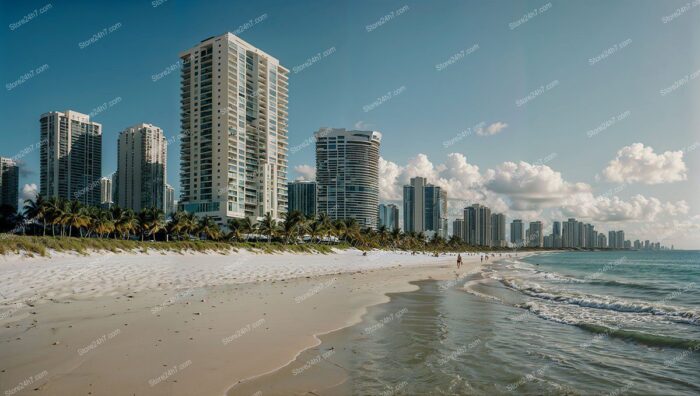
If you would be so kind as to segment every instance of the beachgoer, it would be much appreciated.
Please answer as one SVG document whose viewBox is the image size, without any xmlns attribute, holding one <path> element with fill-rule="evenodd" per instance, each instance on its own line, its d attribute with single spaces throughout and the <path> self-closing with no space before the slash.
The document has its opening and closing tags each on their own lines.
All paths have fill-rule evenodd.
<svg viewBox="0 0 700 396">
<path fill-rule="evenodd" d="M 457 266 L 458 270 L 460 268 L 462 263 L 462 259 L 460 254 L 458 254 L 457 261 Z"/>
</svg>

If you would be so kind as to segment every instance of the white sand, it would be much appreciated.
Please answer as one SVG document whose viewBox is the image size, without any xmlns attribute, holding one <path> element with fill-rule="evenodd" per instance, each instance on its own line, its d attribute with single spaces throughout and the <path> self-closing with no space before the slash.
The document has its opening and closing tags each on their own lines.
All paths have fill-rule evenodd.
<svg viewBox="0 0 700 396">
<path fill-rule="evenodd" d="M 244 251 L 227 255 L 194 253 L 187 254 L 167 253 L 115 253 L 105 252 L 93 253 L 89 257 L 66 254 L 52 254 L 50 258 L 25 258 L 14 256 L 0 258 L 0 304 L 12 303 L 26 299 L 80 299 L 148 290 L 163 290 L 209 286 L 234 283 L 245 283 L 344 273 L 348 272 L 390 268 L 400 266 L 424 265 L 439 260 L 430 256 L 376 251 L 363 256 L 359 250 L 352 249 L 330 254 L 257 254 Z"/>
</svg>

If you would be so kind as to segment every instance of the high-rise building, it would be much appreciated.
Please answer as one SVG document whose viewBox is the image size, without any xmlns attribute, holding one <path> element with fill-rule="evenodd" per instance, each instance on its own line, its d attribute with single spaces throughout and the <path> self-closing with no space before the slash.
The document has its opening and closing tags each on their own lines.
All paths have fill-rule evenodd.
<svg viewBox="0 0 700 396">
<path fill-rule="evenodd" d="M 142 123 L 128 128 L 121 132 L 118 141 L 118 169 L 116 175 L 117 205 L 123 208 L 131 209 L 137 212 L 147 208 L 157 208 L 165 211 L 165 193 L 166 177 L 167 145 L 163 130 L 156 126 Z"/>
<path fill-rule="evenodd" d="M 544 232 L 543 225 L 541 221 L 535 221 L 530 223 L 528 231 L 528 246 L 533 247 L 544 247 Z"/>
<path fill-rule="evenodd" d="M 446 192 L 439 187 L 431 184 L 427 184 L 426 178 L 420 177 L 415 177 L 410 179 L 410 184 L 403 187 L 404 227 L 404 231 L 417 233 L 424 232 L 434 233 L 444 238 L 447 238 L 447 199 Z"/>
<path fill-rule="evenodd" d="M 563 223 L 562 232 L 562 247 L 567 248 L 573 248 L 577 247 L 578 241 L 578 223 L 575 218 L 570 218 L 565 222 Z"/>
<path fill-rule="evenodd" d="M 609 231 L 608 234 L 608 248 L 613 249 L 617 247 L 617 243 L 616 238 L 617 234 L 616 231 Z"/>
<path fill-rule="evenodd" d="M 583 239 L 584 245 L 580 247 L 590 248 L 594 248 L 595 243 L 594 242 L 594 235 L 593 235 L 595 231 L 594 226 L 591 224 L 585 224 L 583 227 L 584 241 Z"/>
<path fill-rule="evenodd" d="M 559 221 L 554 221 L 552 227 L 552 246 L 550 247 L 557 248 L 561 248 L 562 246 L 562 231 L 561 222 Z"/>
<path fill-rule="evenodd" d="M 404 218 L 403 220 L 405 232 L 413 232 L 417 233 L 425 230 L 424 226 L 425 212 L 425 194 L 426 178 L 422 177 L 415 177 L 410 179 L 410 184 L 403 187 L 403 208 Z"/>
<path fill-rule="evenodd" d="M 620 230 L 616 232 L 616 242 L 615 247 L 619 249 L 621 249 L 625 247 L 624 245 L 625 241 L 625 235 L 624 231 Z"/>
<path fill-rule="evenodd" d="M 381 138 L 381 133 L 374 131 L 364 131 L 323 128 L 315 133 L 316 145 L 317 213 L 326 213 L 331 219 L 347 219 L 354 218 L 361 226 L 376 229 L 377 221 L 377 209 L 379 202 L 379 153 Z"/>
<path fill-rule="evenodd" d="M 102 177 L 100 180 L 100 195 L 101 197 L 100 202 L 103 208 L 110 208 L 113 204 L 113 182 L 112 177 Z"/>
<path fill-rule="evenodd" d="M 577 232 L 576 233 L 576 242 L 575 247 L 584 248 L 587 246 L 587 240 L 586 225 L 582 222 L 577 222 L 576 227 Z"/>
<path fill-rule="evenodd" d="M 644 249 L 649 250 L 650 248 L 650 242 L 649 240 L 645 240 L 644 243 Z"/>
<path fill-rule="evenodd" d="M 42 114 L 40 118 L 40 141 L 42 142 L 40 150 L 40 193 L 46 198 L 56 197 L 71 200 L 77 200 L 86 205 L 99 206 L 101 199 L 100 183 L 102 159 L 102 127 L 100 123 L 91 122 L 88 115 L 69 110 L 65 112 L 50 112 Z"/>
<path fill-rule="evenodd" d="M 175 203 L 175 195 L 174 188 L 170 185 L 166 183 L 165 186 L 165 209 L 164 211 L 166 215 L 173 213 L 177 210 Z"/>
<path fill-rule="evenodd" d="M 603 232 L 602 232 L 598 234 L 598 243 L 597 241 L 598 248 L 607 248 L 608 246 L 607 240 Z"/>
<path fill-rule="evenodd" d="M 181 197 L 179 205 L 185 210 L 200 216 L 208 215 L 225 224 L 227 218 L 260 218 L 269 213 L 275 218 L 282 218 L 287 209 L 288 85 L 289 70 L 280 65 L 278 60 L 230 33 L 205 39 L 194 47 L 180 54 L 182 63 L 181 80 Z"/>
<path fill-rule="evenodd" d="M 378 227 L 384 226 L 390 231 L 394 230 L 399 229 L 399 209 L 396 205 L 392 204 L 380 204 L 378 208 Z"/>
<path fill-rule="evenodd" d="M 294 181 L 289 183 L 288 184 L 288 212 L 298 211 L 308 218 L 316 218 L 316 196 L 317 186 L 315 181 Z"/>
<path fill-rule="evenodd" d="M 640 240 L 635 240 L 634 243 L 634 249 L 637 249 L 638 250 L 642 248 L 642 245 Z"/>
<path fill-rule="evenodd" d="M 455 236 L 464 242 L 465 240 L 464 234 L 465 228 L 464 219 L 463 219 L 458 218 L 453 221 L 453 226 L 452 230 L 453 236 Z"/>
<path fill-rule="evenodd" d="M 491 238 L 492 234 L 491 229 L 491 213 L 490 208 L 477 204 L 473 204 L 473 205 L 464 209 L 465 235 L 468 244 L 475 246 L 491 246 Z"/>
<path fill-rule="evenodd" d="M 505 228 L 506 220 L 505 215 L 500 213 L 491 214 L 491 246 L 498 247 L 506 247 L 507 245 L 506 232 Z"/>
<path fill-rule="evenodd" d="M 523 223 L 521 219 L 514 219 L 511 224 L 510 234 L 511 234 L 510 242 L 515 245 L 523 245 L 524 239 L 524 227 Z"/>
<path fill-rule="evenodd" d="M 596 248 L 600 247 L 598 245 L 599 237 L 598 239 L 599 234 L 598 231 L 594 230 L 592 232 L 591 238 L 591 242 L 592 248 Z"/>
<path fill-rule="evenodd" d="M 425 186 L 424 195 L 424 230 L 431 233 L 437 234 L 443 238 L 447 238 L 448 234 L 447 203 L 447 194 L 443 188 L 429 184 Z"/>
<path fill-rule="evenodd" d="M 16 162 L 12 159 L 0 157 L 0 205 L 8 205 L 17 210 L 18 206 L 19 178 L 19 168 Z"/>
<path fill-rule="evenodd" d="M 546 248 L 554 248 L 553 243 L 554 236 L 555 235 L 551 234 L 549 235 L 544 236 L 543 242 L 543 246 Z"/>
</svg>

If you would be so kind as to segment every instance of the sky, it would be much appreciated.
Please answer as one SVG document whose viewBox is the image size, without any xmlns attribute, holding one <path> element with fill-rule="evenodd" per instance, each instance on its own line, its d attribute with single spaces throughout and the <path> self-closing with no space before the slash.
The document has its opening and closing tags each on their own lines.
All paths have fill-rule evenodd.
<svg viewBox="0 0 700 396">
<path fill-rule="evenodd" d="M 624 229 L 628 239 L 650 239 L 681 248 L 700 248 L 700 0 L 474 1 L 191 1 L 172 0 L 103 2 L 85 1 L 1 1 L 0 8 L 1 81 L 0 108 L 3 120 L 1 156 L 20 159 L 22 197 L 30 197 L 39 183 L 39 117 L 43 112 L 73 110 L 87 114 L 103 125 L 103 175 L 116 171 L 116 145 L 119 132 L 142 121 L 160 126 L 169 138 L 179 135 L 179 53 L 210 36 L 231 32 L 273 56 L 290 70 L 289 135 L 289 179 L 312 178 L 315 164 L 312 135 L 320 126 L 381 131 L 380 200 L 401 203 L 401 186 L 414 176 L 424 176 L 448 192 L 450 221 L 471 203 L 483 203 L 513 219 L 552 221 L 573 217 L 597 225 L 598 230 Z M 179 191 L 179 144 L 176 139 L 168 148 L 168 182 Z"/>
</svg>

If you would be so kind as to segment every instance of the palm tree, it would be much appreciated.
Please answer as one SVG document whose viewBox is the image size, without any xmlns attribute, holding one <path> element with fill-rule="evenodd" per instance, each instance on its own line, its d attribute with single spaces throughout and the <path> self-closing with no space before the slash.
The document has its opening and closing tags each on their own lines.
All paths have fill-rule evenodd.
<svg viewBox="0 0 700 396">
<path fill-rule="evenodd" d="M 272 241 L 272 238 L 277 231 L 278 228 L 276 220 L 272 216 L 268 211 L 259 225 L 259 230 L 261 234 L 267 235 L 268 239 L 268 243 Z"/>
<path fill-rule="evenodd" d="M 448 243 L 450 246 L 454 248 L 459 246 L 462 242 L 461 238 L 457 235 L 452 235 L 449 240 Z"/>
<path fill-rule="evenodd" d="M 182 225 L 182 231 L 186 233 L 188 237 L 190 237 L 195 234 L 199 232 L 200 226 L 200 222 L 194 213 L 185 212 L 182 216 L 181 220 L 183 224 Z"/>
<path fill-rule="evenodd" d="M 382 225 L 377 229 L 377 233 L 380 239 L 380 243 L 384 243 L 385 242 L 388 235 L 389 234 L 388 229 L 386 225 Z"/>
<path fill-rule="evenodd" d="M 347 222 L 341 219 L 339 219 L 334 222 L 333 221 L 333 226 L 335 234 L 340 238 L 344 240 L 347 240 L 348 234 L 348 228 L 346 223 Z"/>
<path fill-rule="evenodd" d="M 139 229 L 139 220 L 136 214 L 130 209 L 122 211 L 116 211 L 112 214 L 119 214 L 119 217 L 115 218 L 115 230 L 120 233 L 121 237 L 128 240 L 131 234 L 135 234 Z"/>
<path fill-rule="evenodd" d="M 219 238 L 221 234 L 220 229 L 218 225 L 211 216 L 205 216 L 201 218 L 199 225 L 199 232 L 205 235 L 206 239 L 212 239 L 214 240 Z"/>
<path fill-rule="evenodd" d="M 360 243 L 363 243 L 362 238 L 362 234 L 360 226 L 356 219 L 350 218 L 345 221 L 346 225 L 346 240 L 352 244 L 356 245 Z"/>
<path fill-rule="evenodd" d="M 115 223 L 111 215 L 108 211 L 102 210 L 98 210 L 96 213 L 96 218 L 93 219 L 94 231 L 102 238 L 110 234 L 115 231 Z"/>
<path fill-rule="evenodd" d="M 288 244 L 293 236 L 297 235 L 299 226 L 303 221 L 303 215 L 298 211 L 292 211 L 285 214 L 284 220 L 282 224 L 282 230 L 286 241 Z"/>
<path fill-rule="evenodd" d="M 399 243 L 401 238 L 402 234 L 399 228 L 396 228 L 392 230 L 390 235 L 392 240 L 395 245 Z"/>
<path fill-rule="evenodd" d="M 29 219 L 37 221 L 41 221 L 43 226 L 43 236 L 46 236 L 47 215 L 49 208 L 48 203 L 40 193 L 34 200 L 30 199 L 26 199 L 24 202 L 24 208 L 25 216 Z"/>
<path fill-rule="evenodd" d="M 175 211 L 168 215 L 169 219 L 166 226 L 166 240 L 169 241 L 171 236 L 177 237 L 178 240 L 181 239 L 184 232 L 184 218 L 185 212 L 181 211 Z"/>
<path fill-rule="evenodd" d="M 138 216 L 140 226 L 141 230 L 142 240 L 143 241 L 146 234 L 152 236 L 153 241 L 155 241 L 157 233 L 165 228 L 165 217 L 162 210 L 154 207 L 150 208 L 146 208 L 141 211 Z"/>
<path fill-rule="evenodd" d="M 313 220 L 308 219 L 302 215 L 299 223 L 297 227 L 297 239 L 302 240 L 305 235 L 310 231 L 311 224 L 313 223 Z"/>
<path fill-rule="evenodd" d="M 308 227 L 308 231 L 310 235 L 312 241 L 318 242 L 318 238 L 324 231 L 322 224 L 317 220 L 312 220 L 309 225 Z"/>
<path fill-rule="evenodd" d="M 330 241 L 330 237 L 333 233 L 332 222 L 329 216 L 325 213 L 321 213 L 318 217 L 318 221 L 320 224 L 320 228 L 324 231 L 322 232 L 326 234 L 323 236 L 327 236 L 329 241 Z"/>
<path fill-rule="evenodd" d="M 257 224 L 253 224 L 253 223 L 250 218 L 246 217 L 241 220 L 241 233 L 246 235 L 248 234 L 255 233 L 257 228 Z"/>
<path fill-rule="evenodd" d="M 147 232 L 149 219 L 149 214 L 148 210 L 145 208 L 139 212 L 137 216 L 138 222 L 138 227 L 140 231 L 141 235 L 141 241 L 143 242 L 145 239 L 145 233 Z"/>
<path fill-rule="evenodd" d="M 82 228 L 89 226 L 89 218 L 86 214 L 86 212 L 79 201 L 74 200 L 72 201 L 65 201 L 64 204 L 63 213 L 61 217 L 61 224 L 68 227 L 68 236 L 72 238 L 72 229 L 77 228 L 82 238 Z"/>
<path fill-rule="evenodd" d="M 56 197 L 50 197 L 46 202 L 46 212 L 44 216 L 47 222 L 51 224 L 52 228 L 52 234 L 55 238 L 56 234 L 55 229 L 56 229 L 56 225 L 60 225 L 61 218 L 63 214 L 63 204 L 62 200 Z"/>
<path fill-rule="evenodd" d="M 243 233 L 242 230 L 242 219 L 232 218 L 227 221 L 227 226 L 231 232 L 226 236 L 230 240 L 241 241 Z"/>
</svg>

